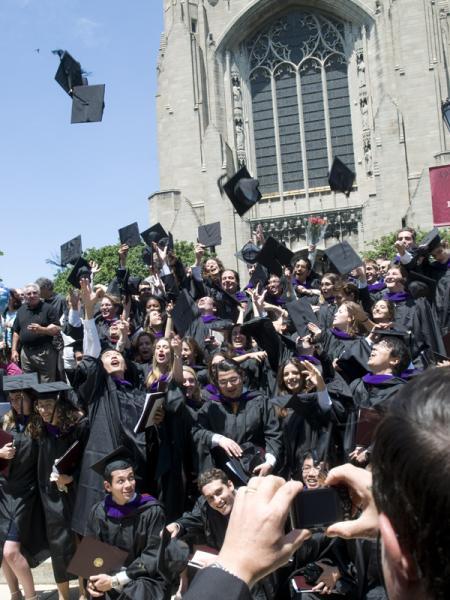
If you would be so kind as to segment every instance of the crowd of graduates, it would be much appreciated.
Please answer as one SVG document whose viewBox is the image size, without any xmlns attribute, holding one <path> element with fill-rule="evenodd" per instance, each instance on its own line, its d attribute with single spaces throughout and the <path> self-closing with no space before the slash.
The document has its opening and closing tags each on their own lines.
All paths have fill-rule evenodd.
<svg viewBox="0 0 450 600">
<path fill-rule="evenodd" d="M 69 581 L 76 577 L 68 568 L 83 537 L 92 536 L 129 552 L 121 571 L 80 582 L 80 596 L 139 599 L 181 597 L 187 592 L 192 575 L 187 558 L 202 544 L 212 553 L 221 550 L 237 487 L 247 484 L 248 477 L 274 474 L 301 481 L 308 490 L 322 486 L 330 468 L 349 462 L 370 471 L 373 432 L 400 389 L 425 370 L 450 365 L 449 250 L 436 229 L 418 246 L 412 228 L 399 231 L 391 256 L 361 262 L 348 244 L 338 244 L 324 254 L 313 246 L 294 254 L 273 238 L 264 239 L 261 229 L 237 255 L 249 271 L 245 282 L 217 257 L 206 257 L 205 245 L 196 244 L 194 265 L 183 264 L 158 226 L 145 254 L 149 277 L 135 278 L 127 270 L 128 245 L 119 246 L 117 274 L 107 287 L 94 284 L 94 274 L 102 266 L 77 259 L 69 277 L 72 287 L 66 298 L 54 291 L 52 282 L 44 278 L 10 291 L 1 322 L 0 392 L 4 401 L 0 445 L 0 542 L 3 572 L 14 600 L 36 598 L 31 569 L 50 556 L 60 600 L 69 599 Z M 255 599 L 295 598 L 294 576 L 300 575 L 311 589 L 303 599 L 333 593 L 349 599 L 381 599 L 386 597 L 376 566 L 377 554 L 374 542 L 330 539 L 320 530 L 298 550 L 290 564 L 260 581 L 251 592 Z M 57 462 L 69 453 L 62 471 Z"/>
</svg>

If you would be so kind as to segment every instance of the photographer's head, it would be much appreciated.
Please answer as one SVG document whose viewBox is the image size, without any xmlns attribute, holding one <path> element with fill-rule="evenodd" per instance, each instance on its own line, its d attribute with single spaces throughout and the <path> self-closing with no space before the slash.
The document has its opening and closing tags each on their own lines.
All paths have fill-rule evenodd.
<svg viewBox="0 0 450 600">
<path fill-rule="evenodd" d="M 387 415 L 378 428 L 372 458 L 374 487 L 373 493 L 380 516 L 379 524 L 383 543 L 383 569 L 390 600 L 405 600 L 424 599 L 443 600 L 447 598 L 450 581 L 450 562 L 448 557 L 450 545 L 450 407 L 448 400 L 450 385 L 450 367 L 430 369 L 402 388 Z"/>
</svg>

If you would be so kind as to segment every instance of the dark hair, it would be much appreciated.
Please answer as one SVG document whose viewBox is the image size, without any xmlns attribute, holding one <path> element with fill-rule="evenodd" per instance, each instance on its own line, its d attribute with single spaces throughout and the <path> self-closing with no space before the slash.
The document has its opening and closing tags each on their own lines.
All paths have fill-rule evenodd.
<svg viewBox="0 0 450 600">
<path fill-rule="evenodd" d="M 391 357 L 398 360 L 398 364 L 392 369 L 392 372 L 397 375 L 401 374 L 408 366 L 411 360 L 409 351 L 407 346 L 403 340 L 397 337 L 393 336 L 381 336 L 381 341 L 390 349 Z"/>
<path fill-rule="evenodd" d="M 416 232 L 413 228 L 409 227 L 403 227 L 397 231 L 396 237 L 398 238 L 398 235 L 402 232 L 407 232 L 411 233 L 414 243 L 416 239 Z"/>
<path fill-rule="evenodd" d="M 182 338 L 182 343 L 186 343 L 192 351 L 195 363 L 193 364 L 203 364 L 204 358 L 203 352 L 200 346 L 194 337 L 190 336 L 186 336 Z"/>
<path fill-rule="evenodd" d="M 303 261 L 307 266 L 307 268 L 310 272 L 312 269 L 312 264 L 309 258 L 304 256 L 299 256 L 296 260 L 292 262 L 292 267 L 294 268 L 297 263 L 301 261 Z"/>
<path fill-rule="evenodd" d="M 241 328 L 241 325 L 237 324 L 234 324 L 232 328 L 230 334 L 231 341 L 229 345 L 228 346 L 228 350 L 231 355 L 235 352 L 235 349 L 232 342 L 233 332 L 236 328 Z M 251 350 L 252 348 L 252 337 L 247 335 L 243 333 L 241 334 L 244 336 L 246 341 L 244 347 L 245 350 Z"/>
<path fill-rule="evenodd" d="M 298 371 L 301 379 L 301 385 L 304 389 L 305 381 L 302 372 L 303 368 L 300 361 L 296 358 L 292 357 L 281 364 L 278 369 L 277 377 L 276 382 L 277 380 L 277 388 L 279 392 L 285 392 L 290 393 L 285 384 L 284 379 L 283 373 L 286 366 L 291 365 L 295 367 Z"/>
<path fill-rule="evenodd" d="M 223 275 L 223 273 L 228 271 L 234 274 L 234 276 L 235 276 L 238 288 L 240 287 L 240 278 L 238 272 L 232 269 L 226 268 L 221 272 L 221 279 Z"/>
<path fill-rule="evenodd" d="M 41 290 L 46 289 L 50 291 L 53 291 L 54 287 L 53 283 L 50 279 L 43 277 L 41 277 L 37 279 L 35 283 L 39 286 Z"/>
<path fill-rule="evenodd" d="M 201 493 L 204 486 L 210 483 L 215 480 L 220 480 L 223 484 L 228 484 L 229 479 L 225 472 L 220 469 L 216 468 L 212 468 L 198 475 L 197 483 L 198 489 Z"/>
<path fill-rule="evenodd" d="M 340 293 L 346 296 L 346 300 L 349 299 L 352 301 L 357 303 L 359 299 L 359 292 L 358 288 L 354 283 L 348 282 L 343 282 L 335 284 L 335 292 Z"/>
<path fill-rule="evenodd" d="M 371 259 L 365 259 L 363 262 L 364 266 L 371 265 L 375 267 L 378 272 L 379 268 L 379 267 L 376 261 L 377 260 Z"/>
<path fill-rule="evenodd" d="M 151 294 L 145 297 L 145 307 L 147 311 L 147 305 L 150 300 L 155 300 L 159 303 L 161 312 L 165 310 L 165 304 L 164 299 L 154 294 Z"/>
<path fill-rule="evenodd" d="M 16 289 L 12 288 L 9 291 L 9 301 L 12 301 L 12 306 L 13 310 L 17 310 L 22 305 L 22 301 L 20 296 Z"/>
<path fill-rule="evenodd" d="M 395 305 L 391 300 L 383 299 L 385 298 L 381 298 L 375 302 L 372 307 L 372 314 L 373 312 L 373 308 L 378 302 L 382 301 L 386 303 L 388 310 L 388 316 L 391 321 L 393 321 L 395 316 Z"/>
<path fill-rule="evenodd" d="M 57 417 L 59 431 L 63 434 L 66 434 L 79 422 L 82 417 L 80 411 L 72 406 L 69 402 L 55 398 L 42 398 L 45 399 L 52 399 L 55 403 L 55 414 Z M 36 438 L 44 437 L 46 430 L 45 423 L 38 413 L 37 408 L 37 403 L 39 399 L 37 399 L 34 406 L 35 408 L 37 419 L 30 420 L 30 433 L 31 437 Z"/>
<path fill-rule="evenodd" d="M 223 372 L 222 373 L 234 371 L 240 376 L 243 381 L 244 379 L 244 372 L 242 368 L 233 360 L 229 358 L 225 358 L 224 360 L 216 364 L 213 369 L 211 369 L 213 380 L 214 385 L 219 386 L 218 381 L 219 373 Z"/>
<path fill-rule="evenodd" d="M 386 514 L 399 538 L 400 545 L 414 557 L 424 586 L 430 597 L 436 600 L 447 598 L 450 581 L 450 562 L 447 557 L 450 544 L 450 418 L 450 404 L 447 399 L 450 386 L 450 367 L 430 369 L 413 379 L 399 392 L 377 430 L 372 456 L 373 478 L 373 494 L 378 511 Z"/>
<path fill-rule="evenodd" d="M 133 339 L 132 343 L 132 347 L 134 352 L 134 357 L 133 355 L 134 360 L 140 358 L 139 349 L 139 345 L 140 341 L 143 337 L 147 337 L 150 339 L 153 351 L 154 349 L 155 336 L 149 331 L 142 331 Z"/>
</svg>

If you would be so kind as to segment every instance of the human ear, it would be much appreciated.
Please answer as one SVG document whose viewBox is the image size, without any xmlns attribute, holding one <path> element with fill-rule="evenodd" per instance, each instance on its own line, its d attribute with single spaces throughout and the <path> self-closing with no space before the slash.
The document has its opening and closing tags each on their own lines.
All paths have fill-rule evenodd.
<svg viewBox="0 0 450 600">
<path fill-rule="evenodd" d="M 394 529 L 390 520 L 383 512 L 379 516 L 379 526 L 384 548 L 386 559 L 389 563 L 391 570 L 395 572 L 395 576 L 405 583 L 403 584 L 411 583 L 419 579 L 418 570 L 414 559 L 411 553 L 402 546 L 398 536 Z"/>
</svg>

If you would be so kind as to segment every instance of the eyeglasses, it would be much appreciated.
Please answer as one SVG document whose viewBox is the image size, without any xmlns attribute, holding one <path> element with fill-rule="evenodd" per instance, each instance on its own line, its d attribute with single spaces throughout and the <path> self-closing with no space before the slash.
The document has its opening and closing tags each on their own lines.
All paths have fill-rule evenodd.
<svg viewBox="0 0 450 600">
<path fill-rule="evenodd" d="M 237 385 L 241 381 L 240 377 L 236 376 L 225 380 L 220 380 L 218 381 L 218 385 L 222 387 L 225 387 L 229 385 Z"/>
</svg>

